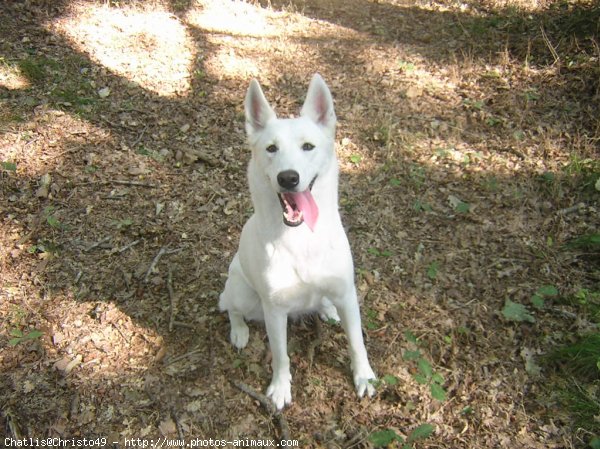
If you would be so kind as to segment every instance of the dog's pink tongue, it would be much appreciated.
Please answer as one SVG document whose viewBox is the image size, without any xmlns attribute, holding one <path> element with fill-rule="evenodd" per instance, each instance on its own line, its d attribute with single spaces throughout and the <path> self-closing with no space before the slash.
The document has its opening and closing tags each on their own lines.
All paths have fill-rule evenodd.
<svg viewBox="0 0 600 449">
<path fill-rule="evenodd" d="M 300 193 L 295 193 L 294 196 L 297 208 L 303 213 L 303 217 L 304 221 L 309 227 L 313 232 L 318 218 L 319 213 L 317 204 L 316 204 L 309 188 L 305 191 Z"/>
</svg>

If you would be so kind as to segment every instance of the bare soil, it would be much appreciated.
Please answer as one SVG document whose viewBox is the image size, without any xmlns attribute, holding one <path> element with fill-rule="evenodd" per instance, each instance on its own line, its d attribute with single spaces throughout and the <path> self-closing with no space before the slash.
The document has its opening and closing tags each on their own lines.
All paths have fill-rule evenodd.
<svg viewBox="0 0 600 449">
<path fill-rule="evenodd" d="M 253 210 L 246 185 L 247 150 L 243 128 L 243 100 L 249 80 L 257 76 L 280 115 L 297 114 L 312 73 L 320 71 L 332 90 L 339 120 L 337 147 L 341 167 L 340 206 L 354 253 L 366 341 L 373 367 L 382 378 L 376 398 L 357 400 L 352 386 L 345 338 L 339 326 L 323 324 L 319 331 L 311 317 L 291 324 L 289 347 L 292 363 L 294 403 L 283 412 L 291 436 L 303 447 L 372 447 L 371 433 L 389 428 L 405 438 L 418 425 L 432 423 L 435 432 L 413 446 L 427 448 L 583 448 L 591 438 L 589 430 L 579 428 L 556 394 L 565 376 L 543 361 L 543 354 L 598 325 L 572 298 L 582 291 L 600 291 L 598 256 L 565 247 L 572 238 L 599 231 L 598 144 L 600 136 L 598 28 L 583 28 L 569 3 L 564 10 L 552 3 L 455 2 L 450 0 L 346 0 L 269 2 L 215 1 L 90 2 L 4 1 L 0 6 L 0 157 L 0 435 L 13 438 L 106 438 L 110 443 L 131 438 L 279 439 L 282 425 L 263 405 L 235 386 L 232 379 L 263 392 L 270 378 L 268 346 L 263 326 L 252 324 L 250 346 L 239 353 L 228 342 L 228 321 L 216 305 L 242 226 Z M 430 378 L 421 383 L 416 349 L 442 379 L 445 401 L 432 397 Z M 559 293 L 537 308 L 530 300 L 541 286 L 555 286 Z M 512 320 L 503 311 L 507 301 L 525 306 L 528 315 Z M 597 2 L 584 12 L 597 15 Z"/>
</svg>

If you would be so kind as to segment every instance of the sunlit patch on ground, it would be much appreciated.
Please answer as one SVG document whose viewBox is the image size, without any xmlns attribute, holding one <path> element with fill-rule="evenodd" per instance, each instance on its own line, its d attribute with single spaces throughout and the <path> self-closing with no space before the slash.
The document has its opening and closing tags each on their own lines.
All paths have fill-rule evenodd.
<svg viewBox="0 0 600 449">
<path fill-rule="evenodd" d="M 196 52 L 192 41 L 184 25 L 167 11 L 158 11 L 92 6 L 87 5 L 74 8 L 73 13 L 67 17 L 49 23 L 48 27 L 57 31 L 68 39 L 73 46 L 109 70 L 144 88 L 162 96 L 186 95 L 190 90 L 191 67 Z"/>
<path fill-rule="evenodd" d="M 185 23 L 206 33 L 206 38 L 217 50 L 204 61 L 207 72 L 217 78 L 227 78 L 247 81 L 251 77 L 268 78 L 271 74 L 281 70 L 280 66 L 289 67 L 291 63 L 306 66 L 315 64 L 314 42 L 318 42 L 325 47 L 341 42 L 350 42 L 360 39 L 362 33 L 331 22 L 310 18 L 294 7 L 277 9 L 244 2 L 224 2 L 212 0 L 203 0 L 198 3 L 198 7 L 188 10 L 184 17 Z"/>
<path fill-rule="evenodd" d="M 22 75 L 20 70 L 17 68 L 4 63 L 0 56 L 0 86 L 10 90 L 24 89 L 30 86 L 30 84 L 26 77 Z"/>
</svg>

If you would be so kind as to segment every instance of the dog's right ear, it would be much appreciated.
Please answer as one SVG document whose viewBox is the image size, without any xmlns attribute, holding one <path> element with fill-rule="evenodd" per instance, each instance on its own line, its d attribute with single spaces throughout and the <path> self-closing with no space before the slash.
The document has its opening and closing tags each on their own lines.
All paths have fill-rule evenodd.
<svg viewBox="0 0 600 449">
<path fill-rule="evenodd" d="M 245 102 L 246 132 L 249 134 L 262 130 L 271 119 L 276 118 L 275 113 L 267 101 L 257 80 L 253 79 L 251 82 L 246 95 Z"/>
</svg>

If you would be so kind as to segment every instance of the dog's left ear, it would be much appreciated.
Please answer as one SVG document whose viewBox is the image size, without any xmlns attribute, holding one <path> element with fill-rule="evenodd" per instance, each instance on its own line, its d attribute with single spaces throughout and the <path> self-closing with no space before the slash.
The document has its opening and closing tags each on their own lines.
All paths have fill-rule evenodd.
<svg viewBox="0 0 600 449">
<path fill-rule="evenodd" d="M 328 129 L 333 135 L 335 131 L 336 117 L 334 110 L 333 100 L 329 89 L 321 76 L 317 72 L 313 77 L 309 85 L 307 96 L 301 111 L 301 115 L 310 118 L 316 123 Z"/>
</svg>

